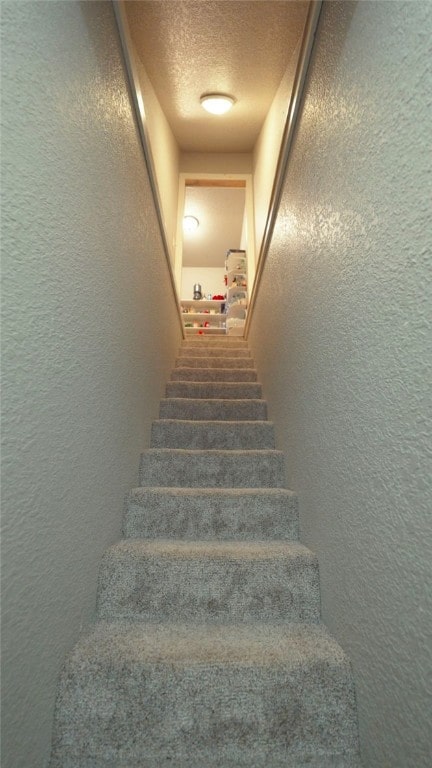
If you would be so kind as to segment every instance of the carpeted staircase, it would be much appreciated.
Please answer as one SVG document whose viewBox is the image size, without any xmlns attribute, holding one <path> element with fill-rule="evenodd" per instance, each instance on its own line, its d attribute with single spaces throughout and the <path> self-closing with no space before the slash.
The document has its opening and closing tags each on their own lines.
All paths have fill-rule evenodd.
<svg viewBox="0 0 432 768">
<path fill-rule="evenodd" d="M 141 454 L 140 487 L 128 494 L 123 540 L 106 551 L 101 567 L 98 592 L 98 619 L 91 633 L 79 642 L 66 662 L 58 687 L 51 768 L 236 768 L 345 768 L 359 766 L 355 701 L 350 665 L 342 650 L 321 624 L 318 564 L 314 554 L 298 542 L 298 516 L 296 495 L 285 489 L 283 454 L 275 449 L 273 429 L 247 343 L 241 339 L 199 336 L 185 340 L 160 407 L 160 419 L 153 423 L 150 449 Z"/>
</svg>

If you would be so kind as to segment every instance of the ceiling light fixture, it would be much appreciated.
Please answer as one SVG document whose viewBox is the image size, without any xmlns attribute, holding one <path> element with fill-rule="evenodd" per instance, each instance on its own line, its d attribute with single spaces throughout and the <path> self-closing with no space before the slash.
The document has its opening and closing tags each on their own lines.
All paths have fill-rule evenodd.
<svg viewBox="0 0 432 768">
<path fill-rule="evenodd" d="M 199 220 L 195 217 L 190 215 L 186 215 L 183 219 L 183 228 L 185 232 L 192 232 L 196 231 L 199 226 Z"/>
<path fill-rule="evenodd" d="M 203 94 L 200 98 L 200 103 L 205 110 L 211 114 L 220 115 L 227 113 L 233 106 L 235 102 L 234 98 L 228 95 L 219 93 L 210 93 L 208 94 Z"/>
</svg>

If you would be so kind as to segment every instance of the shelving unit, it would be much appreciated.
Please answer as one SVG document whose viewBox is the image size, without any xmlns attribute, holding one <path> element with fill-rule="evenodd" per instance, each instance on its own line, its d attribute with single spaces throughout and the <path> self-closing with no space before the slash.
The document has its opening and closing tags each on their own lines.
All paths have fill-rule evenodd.
<svg viewBox="0 0 432 768">
<path fill-rule="evenodd" d="M 190 300 L 181 302 L 182 316 L 183 324 L 187 335 L 202 333 L 212 335 L 221 335 L 226 333 L 225 326 L 226 315 L 223 310 L 225 304 L 225 300 Z"/>
<path fill-rule="evenodd" d="M 181 300 L 182 319 L 186 335 L 202 334 L 209 335 L 222 335 L 243 336 L 247 313 L 248 297 L 246 250 L 231 249 L 227 252 L 225 261 L 226 281 L 226 298 L 219 300 Z"/>
<path fill-rule="evenodd" d="M 226 329 L 227 335 L 243 335 L 247 312 L 248 297 L 247 286 L 247 269 L 246 252 L 243 250 L 229 250 L 227 254 L 225 265 L 227 277 Z"/>
</svg>

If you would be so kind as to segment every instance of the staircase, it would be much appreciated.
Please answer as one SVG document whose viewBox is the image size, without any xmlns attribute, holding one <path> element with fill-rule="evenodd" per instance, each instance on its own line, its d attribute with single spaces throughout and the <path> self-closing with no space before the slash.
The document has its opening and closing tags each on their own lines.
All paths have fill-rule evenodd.
<svg viewBox="0 0 432 768">
<path fill-rule="evenodd" d="M 345 654 L 320 623 L 319 567 L 315 555 L 298 542 L 297 497 L 285 487 L 283 454 L 275 449 L 273 429 L 246 341 L 237 339 L 199 336 L 184 341 L 160 407 L 160 419 L 153 424 L 150 448 L 141 455 L 140 486 L 128 495 L 123 540 L 106 551 L 101 567 L 98 592 L 98 619 L 91 633 L 78 643 L 66 661 L 58 689 L 51 768 L 237 768 L 349 768 L 359 766 L 355 701 L 350 666 Z"/>
</svg>

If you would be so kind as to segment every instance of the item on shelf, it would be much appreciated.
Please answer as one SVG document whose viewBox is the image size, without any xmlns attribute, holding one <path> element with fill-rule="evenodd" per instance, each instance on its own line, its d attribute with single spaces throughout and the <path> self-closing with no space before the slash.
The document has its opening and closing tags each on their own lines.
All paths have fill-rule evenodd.
<svg viewBox="0 0 432 768">
<path fill-rule="evenodd" d="M 246 251 L 242 249 L 228 249 L 226 253 L 227 258 L 232 254 L 243 254 L 244 256 L 246 255 Z"/>
<path fill-rule="evenodd" d="M 200 333 L 208 335 L 226 335 L 225 318 L 224 310 L 225 312 L 226 297 L 219 293 L 218 298 L 212 298 L 208 299 L 205 294 L 202 294 L 203 298 L 201 300 L 189 299 L 191 300 L 183 299 L 181 302 L 181 311 L 183 320 L 183 324 L 186 334 L 195 333 Z"/>
<path fill-rule="evenodd" d="M 230 334 L 239 336 L 243 333 L 246 319 L 248 298 L 247 295 L 247 268 L 246 251 L 239 249 L 231 249 L 227 251 L 225 266 L 227 277 L 226 283 L 228 288 L 226 306 L 226 331 L 229 336 Z"/>
<path fill-rule="evenodd" d="M 240 269 L 242 270 L 246 270 L 246 251 L 238 249 L 231 249 L 226 252 L 225 269 L 227 272 Z"/>
<path fill-rule="evenodd" d="M 237 305 L 246 305 L 247 303 L 247 296 L 245 291 L 241 291 L 234 293 L 230 298 L 229 304 L 229 308 L 230 308 Z"/>
<path fill-rule="evenodd" d="M 193 287 L 193 298 L 194 300 L 198 300 L 202 299 L 202 294 L 201 285 L 199 284 L 195 284 Z"/>
</svg>

